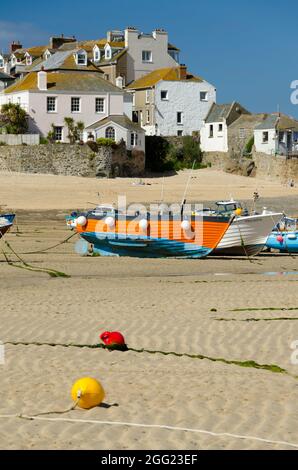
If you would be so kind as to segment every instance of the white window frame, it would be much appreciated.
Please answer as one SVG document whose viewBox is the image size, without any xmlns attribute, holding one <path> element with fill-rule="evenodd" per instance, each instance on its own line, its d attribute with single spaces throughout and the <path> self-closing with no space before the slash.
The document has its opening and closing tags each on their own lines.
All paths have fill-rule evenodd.
<svg viewBox="0 0 298 470">
<path fill-rule="evenodd" d="M 57 97 L 55 96 L 47 96 L 46 103 L 46 105 L 47 113 L 57 113 Z M 54 104 L 54 108 L 52 105 L 51 107 L 55 109 L 49 109 L 49 101 L 52 100 L 53 100 Z"/>
<path fill-rule="evenodd" d="M 161 90 L 160 95 L 161 102 L 162 101 L 168 101 L 168 90 Z M 164 99 L 162 96 L 162 94 L 165 93 L 166 95 Z"/>
<path fill-rule="evenodd" d="M 132 95 L 132 105 L 135 106 L 135 101 L 136 101 L 135 97 L 136 99 L 135 92 L 133 92 Z"/>
<path fill-rule="evenodd" d="M 262 143 L 264 144 L 268 144 L 269 140 L 269 131 L 263 131 L 262 134 Z M 266 135 L 266 139 L 265 137 Z"/>
<path fill-rule="evenodd" d="M 146 89 L 145 94 L 145 103 L 148 104 L 150 103 L 151 91 L 150 89 Z"/>
<path fill-rule="evenodd" d="M 112 58 L 112 50 L 110 46 L 107 46 L 105 49 L 105 59 L 108 60 Z"/>
<path fill-rule="evenodd" d="M 152 51 L 148 50 L 142 50 L 142 62 L 145 63 L 152 63 L 153 61 Z M 147 58 L 145 57 L 148 56 Z"/>
<path fill-rule="evenodd" d="M 55 142 L 59 142 L 63 141 L 63 126 L 54 126 L 54 140 Z M 56 131 L 57 129 L 61 129 L 61 139 L 56 139 Z"/>
<path fill-rule="evenodd" d="M 138 142 L 138 134 L 136 132 L 132 132 L 131 135 L 130 144 L 131 142 L 131 147 L 136 147 Z"/>
<path fill-rule="evenodd" d="M 223 125 L 224 124 L 220 123 L 218 125 L 218 133 L 222 133 L 223 131 Z"/>
<path fill-rule="evenodd" d="M 209 126 L 209 138 L 214 138 L 214 126 L 215 125 L 211 124 Z"/>
<path fill-rule="evenodd" d="M 149 124 L 150 122 L 150 111 L 148 108 L 146 111 L 146 123 Z"/>
<path fill-rule="evenodd" d="M 206 91 L 200 91 L 200 101 L 203 102 L 208 102 L 208 92 Z M 204 93 L 204 97 L 202 96 Z"/>
<path fill-rule="evenodd" d="M 246 129 L 244 128 L 239 128 L 239 138 L 241 139 L 245 139 L 246 135 Z"/>
<path fill-rule="evenodd" d="M 177 130 L 177 135 L 178 137 L 183 136 L 183 130 Z"/>
<path fill-rule="evenodd" d="M 76 96 L 72 97 L 71 98 L 71 112 L 72 114 L 76 114 L 81 113 L 81 98 L 79 97 L 74 97 Z M 78 107 L 78 111 L 77 109 L 73 109 L 73 102 L 74 100 L 78 100 L 79 105 Z"/>
<path fill-rule="evenodd" d="M 106 126 L 105 133 L 105 138 L 109 138 L 114 140 L 116 143 L 116 130 L 114 126 L 110 125 L 107 128 Z M 109 128 L 113 129 L 114 133 L 114 137 L 108 137 L 107 134 L 108 129 L 111 129 Z"/>
<path fill-rule="evenodd" d="M 184 121 L 184 113 L 182 111 L 178 111 L 180 112 L 177 112 L 176 117 L 178 126 L 179 125 L 183 125 Z M 178 118 L 180 114 L 180 121 Z"/>
<path fill-rule="evenodd" d="M 76 59 L 77 65 L 84 66 L 88 65 L 87 64 L 87 53 L 85 52 L 77 52 L 76 57 Z M 84 56 L 84 62 L 80 62 L 80 59 L 81 61 Z"/>
<path fill-rule="evenodd" d="M 105 113 L 105 98 L 103 97 L 96 97 L 95 100 L 95 111 L 98 115 L 99 114 Z M 102 110 L 98 110 L 98 108 L 101 106 L 98 106 L 99 101 L 100 102 L 102 103 Z"/>
</svg>

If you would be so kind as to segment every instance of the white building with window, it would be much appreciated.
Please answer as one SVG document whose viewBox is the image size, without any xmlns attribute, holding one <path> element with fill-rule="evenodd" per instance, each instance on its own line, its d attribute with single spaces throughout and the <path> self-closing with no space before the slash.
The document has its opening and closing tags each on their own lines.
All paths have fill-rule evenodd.
<svg viewBox="0 0 298 470">
<path fill-rule="evenodd" d="M 84 140 L 88 140 L 91 136 L 95 140 L 99 138 L 108 138 L 118 142 L 122 140 L 126 141 L 126 146 L 128 150 L 137 150 L 145 152 L 145 132 L 138 124 L 134 123 L 125 115 L 117 115 L 111 116 L 111 115 L 94 123 L 85 129 Z"/>
<path fill-rule="evenodd" d="M 254 142 L 256 151 L 270 155 L 280 155 L 289 156 L 293 154 L 298 155 L 298 121 L 290 117 L 279 113 L 269 115 L 264 121 L 257 125 L 254 131 Z"/>
<path fill-rule="evenodd" d="M 209 152 L 217 154 L 228 153 L 232 156 L 241 156 L 245 154 L 250 153 L 253 145 L 254 130 L 257 126 L 262 124 L 267 115 L 265 114 L 255 114 L 251 113 L 238 103 L 234 102 L 232 103 L 219 105 L 215 103 L 212 107 L 205 120 L 200 133 L 201 149 L 207 153 Z"/>
<path fill-rule="evenodd" d="M 185 65 L 181 65 L 177 67 L 158 69 L 135 81 L 126 89 L 133 94 L 133 120 L 143 127 L 148 135 L 175 136 L 191 135 L 195 132 L 200 131 L 205 118 L 216 99 L 216 91 L 215 87 L 203 79 L 189 73 Z"/>
<path fill-rule="evenodd" d="M 54 128 L 55 140 L 64 142 L 68 141 L 67 137 L 68 131 L 64 121 L 65 117 L 72 117 L 75 122 L 82 121 L 86 127 L 111 115 L 122 117 L 126 114 L 128 122 L 132 114 L 132 96 L 124 91 L 103 79 L 101 72 L 77 71 L 70 71 L 62 70 L 49 72 L 42 70 L 38 72 L 32 72 L 5 89 L 0 95 L 0 105 L 10 102 L 20 104 L 26 111 L 28 115 L 29 133 L 37 133 L 44 137 Z M 80 61 L 81 52 L 78 52 L 78 61 Z"/>
</svg>

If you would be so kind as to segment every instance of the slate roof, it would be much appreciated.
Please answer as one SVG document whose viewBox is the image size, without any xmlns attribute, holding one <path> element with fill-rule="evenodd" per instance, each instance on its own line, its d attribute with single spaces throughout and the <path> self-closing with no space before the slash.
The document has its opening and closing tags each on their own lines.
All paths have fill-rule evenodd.
<svg viewBox="0 0 298 470">
<path fill-rule="evenodd" d="M 79 72 L 62 72 L 47 72 L 47 81 L 48 91 L 61 91 L 95 93 L 107 92 L 118 93 L 123 93 L 120 89 L 101 77 L 98 73 L 88 72 L 83 73 Z M 39 91 L 37 84 L 37 72 L 30 72 L 30 73 L 3 91 L 6 94 L 24 91 Z"/>
<path fill-rule="evenodd" d="M 15 80 L 14 76 L 13 78 L 12 76 L 0 71 L 0 80 Z"/>
<path fill-rule="evenodd" d="M 98 121 L 87 127 L 86 129 L 95 129 L 110 123 L 112 122 L 124 128 L 137 132 L 145 132 L 143 128 L 141 128 L 138 124 L 133 122 L 125 115 L 111 115 Z"/>
<path fill-rule="evenodd" d="M 254 129 L 259 130 L 277 129 L 281 131 L 291 130 L 298 131 L 298 121 L 286 115 L 282 114 L 270 114 L 270 115 Z"/>
<path fill-rule="evenodd" d="M 71 49 L 73 50 L 61 51 L 59 50 L 52 55 L 47 59 L 39 59 L 32 64 L 32 66 L 27 68 L 28 71 L 40 71 L 42 66 L 43 66 L 45 70 L 83 70 L 88 71 L 101 72 L 88 58 L 87 65 L 78 65 L 75 60 L 74 53 L 81 49 Z"/>
<path fill-rule="evenodd" d="M 224 104 L 219 105 L 219 104 L 214 103 L 211 108 L 206 119 L 206 123 L 219 122 L 223 122 L 228 116 L 231 110 L 234 103 Z"/>
</svg>

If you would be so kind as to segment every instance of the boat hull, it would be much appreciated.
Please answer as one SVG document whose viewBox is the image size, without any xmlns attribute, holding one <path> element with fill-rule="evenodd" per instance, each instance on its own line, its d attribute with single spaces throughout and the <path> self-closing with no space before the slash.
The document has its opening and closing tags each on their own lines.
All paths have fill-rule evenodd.
<svg viewBox="0 0 298 470">
<path fill-rule="evenodd" d="M 266 245 L 269 248 L 278 250 L 282 253 L 298 253 L 298 231 L 294 231 L 292 232 L 272 232 L 268 238 Z M 276 238 L 282 235 L 283 241 Z"/>
<path fill-rule="evenodd" d="M 15 216 L 14 214 L 7 214 L 3 215 L 0 215 L 0 239 L 4 236 L 7 231 L 12 227 Z"/>
<path fill-rule="evenodd" d="M 220 242 L 212 254 L 218 255 L 241 256 L 254 256 L 260 253 L 263 249 L 266 243 L 271 230 L 282 217 L 282 213 L 274 213 L 270 214 L 264 214 L 249 216 L 235 218 L 231 224 Z"/>
<path fill-rule="evenodd" d="M 181 227 L 181 220 L 173 219 L 169 221 L 159 220 L 148 220 L 148 229 L 143 233 L 137 228 L 138 223 L 131 220 L 116 220 L 115 225 L 112 231 L 106 226 L 104 218 L 87 217 L 87 222 L 84 228 L 76 227 L 82 238 L 92 245 L 94 252 L 103 255 L 126 256 L 153 258 L 173 257 L 194 258 L 204 258 L 210 254 L 220 241 L 227 229 L 230 223 L 230 219 L 225 217 L 206 217 L 199 221 L 199 222 L 192 220 L 190 225 L 192 232 L 197 235 L 192 238 L 187 237 Z"/>
</svg>

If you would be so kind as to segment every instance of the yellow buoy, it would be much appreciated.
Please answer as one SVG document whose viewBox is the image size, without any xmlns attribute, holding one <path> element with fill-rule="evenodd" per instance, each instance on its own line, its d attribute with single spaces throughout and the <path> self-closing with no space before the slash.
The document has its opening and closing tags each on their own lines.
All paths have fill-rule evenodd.
<svg viewBox="0 0 298 470">
<path fill-rule="evenodd" d="M 75 401 L 79 400 L 77 404 L 80 408 L 89 409 L 99 405 L 103 401 L 105 394 L 103 387 L 101 385 L 96 379 L 87 377 L 79 379 L 75 382 L 72 388 L 71 393 L 72 399 Z"/>
<path fill-rule="evenodd" d="M 237 208 L 235 211 L 235 215 L 240 216 L 241 216 L 243 211 L 242 210 L 241 208 Z"/>
</svg>

